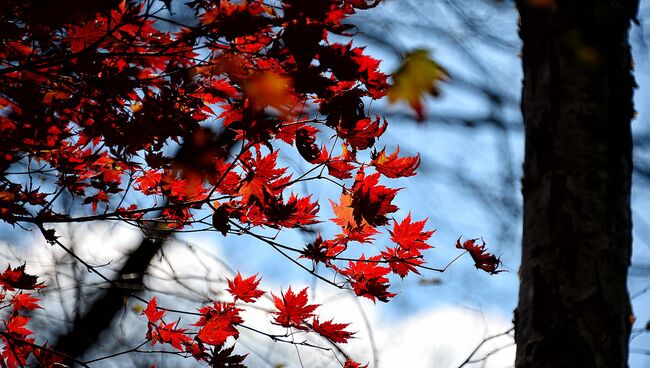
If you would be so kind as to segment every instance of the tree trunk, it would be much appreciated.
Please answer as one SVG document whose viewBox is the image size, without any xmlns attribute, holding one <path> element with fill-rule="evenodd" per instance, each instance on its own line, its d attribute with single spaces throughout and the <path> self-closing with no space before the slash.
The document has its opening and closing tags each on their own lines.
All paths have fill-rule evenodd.
<svg viewBox="0 0 650 368">
<path fill-rule="evenodd" d="M 634 115 L 633 100 L 634 81 L 628 36 L 629 26 L 637 11 L 638 0 L 517 0 L 521 19 L 520 36 L 523 42 L 523 73 L 522 109 L 526 136 L 525 162 L 522 189 L 524 200 L 524 220 L 519 304 L 515 316 L 517 350 L 516 368 L 540 367 L 627 367 L 628 345 L 632 315 L 626 283 L 631 254 L 631 221 L 630 198 L 632 166 L 631 121 Z"/>
</svg>

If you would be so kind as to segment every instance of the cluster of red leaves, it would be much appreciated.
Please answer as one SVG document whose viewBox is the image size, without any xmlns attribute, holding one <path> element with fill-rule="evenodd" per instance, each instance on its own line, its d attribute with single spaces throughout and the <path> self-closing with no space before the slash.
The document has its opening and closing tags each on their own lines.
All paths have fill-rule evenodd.
<svg viewBox="0 0 650 368">
<path fill-rule="evenodd" d="M 380 177 L 397 178 L 415 175 L 420 156 L 407 157 L 375 151 L 367 164 L 357 159 L 357 152 L 371 148 L 387 128 L 387 121 L 367 113 L 364 98 L 381 99 L 388 91 L 387 76 L 379 70 L 379 61 L 365 54 L 364 48 L 329 41 L 329 35 L 347 36 L 352 26 L 341 22 L 356 10 L 369 7 L 364 1 L 322 0 L 308 2 L 288 0 L 273 8 L 258 0 L 241 3 L 197 1 L 187 3 L 198 16 L 199 24 L 191 27 L 157 27 L 164 19 L 148 16 L 142 4 L 126 2 L 102 6 L 43 23 L 13 22 L 8 48 L 0 56 L 14 67 L 0 72 L 2 118 L 0 141 L 0 215 L 4 221 L 57 221 L 69 215 L 56 212 L 50 203 L 63 189 L 95 211 L 104 210 L 96 219 L 116 217 L 131 221 L 149 221 L 162 218 L 166 226 L 177 229 L 196 224 L 193 213 L 209 204 L 214 210 L 212 227 L 227 236 L 234 221 L 244 227 L 303 228 L 318 222 L 319 200 L 292 192 L 292 185 L 312 178 L 296 177 L 278 164 L 280 142 L 291 144 L 308 163 L 326 168 L 331 176 L 338 179 L 356 178 L 351 188 L 345 190 L 335 209 L 335 223 L 344 229 L 332 240 L 323 240 L 319 252 L 331 259 L 346 250 L 348 241 L 370 242 L 398 208 L 393 202 L 398 190 L 379 184 Z M 36 159 L 55 179 L 56 190 L 47 193 L 24 185 L 21 175 L 6 174 L 6 169 L 28 165 Z M 416 253 L 402 248 L 390 248 L 382 258 L 402 277 L 422 261 Z M 141 193 L 164 205 L 158 218 L 152 218 L 153 211 L 127 196 L 128 191 Z M 42 11 L 29 1 L 11 3 L 17 20 L 29 11 Z M 319 142 L 319 135 L 328 131 L 343 142 L 338 148 Z M 38 62 L 39 58 L 60 58 L 68 62 L 64 65 Z M 36 30 L 48 29 L 39 42 L 27 42 Z M 353 286 L 365 282 L 355 276 L 362 273 L 344 272 Z M 372 296 L 374 285 L 366 289 L 367 297 L 386 300 L 390 293 Z M 208 56 L 201 62 L 196 49 L 207 50 Z M 374 168 L 376 173 L 366 175 L 367 168 Z M 404 257 L 414 260 L 400 266 Z M 370 282 L 388 283 L 382 277 Z"/>
<path fill-rule="evenodd" d="M 274 323 L 284 327 L 305 331 L 313 331 L 335 343 L 346 343 L 355 334 L 344 329 L 350 324 L 344 323 L 334 323 L 332 319 L 321 323 L 313 312 L 320 306 L 315 304 L 308 304 L 307 287 L 296 294 L 290 288 L 279 296 L 272 295 L 276 310 L 274 313 Z M 311 324 L 307 321 L 311 317 Z"/>
<path fill-rule="evenodd" d="M 40 308 L 39 303 L 40 299 L 33 296 L 29 292 L 43 288 L 43 283 L 37 283 L 37 276 L 25 273 L 25 265 L 14 268 L 8 267 L 0 276 L 0 310 L 5 310 L 7 316 L 1 319 L 0 334 L 0 341 L 2 348 L 0 355 L 0 366 L 13 368 L 26 366 L 30 360 L 43 367 L 50 367 L 62 361 L 61 357 L 53 354 L 46 344 L 40 345 L 36 344 L 34 338 L 28 337 L 34 333 L 26 326 L 31 319 L 29 312 Z"/>
<path fill-rule="evenodd" d="M 63 1 L 53 5 L 33 0 L 10 0 L 4 5 L 0 77 L 0 219 L 9 223 L 75 221 L 73 214 L 61 212 L 58 200 L 72 197 L 94 214 L 91 219 L 118 219 L 180 230 L 189 226 L 221 232 L 225 236 L 266 228 L 304 228 L 319 222 L 319 199 L 292 191 L 298 183 L 327 176 L 343 188 L 339 203 L 331 202 L 339 232 L 330 239 L 317 238 L 300 251 L 302 257 L 321 263 L 346 279 L 339 287 L 351 287 L 357 295 L 386 302 L 396 294 L 390 291 L 390 272 L 403 278 L 424 264 L 423 251 L 432 247 L 426 243 L 433 233 L 424 229 L 425 221 L 412 222 L 410 214 L 400 222 L 390 217 L 399 210 L 394 201 L 399 189 L 386 186 L 386 180 L 414 176 L 420 163 L 420 156 L 399 156 L 399 147 L 391 154 L 373 148 L 388 126 L 386 120 L 368 113 L 367 101 L 381 98 L 389 92 L 388 78 L 379 68 L 380 62 L 358 46 L 331 41 L 349 38 L 354 27 L 343 19 L 380 2 L 360 0 L 283 0 L 272 6 L 264 1 L 195 0 L 185 3 L 197 17 L 184 26 L 139 1 Z M 147 336 L 152 343 L 165 343 L 205 361 L 232 359 L 235 367 L 243 360 L 222 347 L 228 338 L 238 338 L 237 325 L 243 323 L 236 302 L 252 303 L 262 295 L 255 276 L 245 279 L 238 275 L 228 285 L 235 302 L 203 307 L 194 339 L 176 322 L 165 323 L 154 298 L 145 311 L 149 324 Z M 351 336 L 343 324 L 320 320 L 313 314 L 317 306 L 307 304 L 306 289 L 296 294 L 290 290 L 275 299 L 274 324 L 303 331 L 314 331 L 338 344 Z M 372 243 L 380 228 L 390 226 L 391 245 L 379 254 L 347 261 L 345 266 L 336 263 L 351 242 Z M 278 163 L 279 151 L 289 146 L 313 168 L 298 177 Z M 497 274 L 498 259 L 472 243 L 466 246 L 479 269 Z M 34 278 L 13 270 L 0 276 L 0 284 L 9 288 L 39 287 Z M 195 214 L 202 210 L 213 210 L 211 225 Z M 35 305 L 27 299 L 16 303 L 24 309 Z M 401 85 L 406 84 L 415 72 L 400 76 Z M 372 149 L 368 163 L 359 152 Z M 338 181 L 354 178 L 351 186 Z"/>
<path fill-rule="evenodd" d="M 202 223 L 193 214 L 209 205 L 213 209 L 212 226 L 226 236 L 235 221 L 248 230 L 258 227 L 302 228 L 318 223 L 319 199 L 291 192 L 294 184 L 317 177 L 295 177 L 277 162 L 281 144 L 291 144 L 307 163 L 324 168 L 336 179 L 355 178 L 351 188 L 345 188 L 339 204 L 334 204 L 335 223 L 343 228 L 332 240 L 320 240 L 302 255 L 320 261 L 331 259 L 346 250 L 350 240 L 368 244 L 399 208 L 393 203 L 398 190 L 379 183 L 383 180 L 414 176 L 421 160 L 419 156 L 401 157 L 398 152 L 373 151 L 370 162 L 357 160 L 357 152 L 372 148 L 388 126 L 385 119 L 367 114 L 366 100 L 382 98 L 388 91 L 387 77 L 379 68 L 380 61 L 365 54 L 365 49 L 328 40 L 330 35 L 348 37 L 352 26 L 342 21 L 358 9 L 369 8 L 364 1 L 326 0 L 308 1 L 285 0 L 274 8 L 259 0 L 243 2 L 194 0 L 186 4 L 197 14 L 198 25 L 170 27 L 163 17 L 149 17 L 142 3 L 105 4 L 36 23 L 24 20 L 26 13 L 43 10 L 30 1 L 10 3 L 12 32 L 7 33 L 7 47 L 0 55 L 11 66 L 0 73 L 1 90 L 0 113 L 0 215 L 4 221 L 59 221 L 70 214 L 56 212 L 50 203 L 64 190 L 88 205 L 97 218 L 122 218 L 129 221 L 163 220 L 164 226 L 177 229 Z M 397 245 L 363 263 L 377 263 L 377 256 L 402 278 L 423 263 L 421 250 Z M 36 160 L 55 180 L 55 190 L 47 192 L 27 186 L 23 176 L 5 170 L 29 165 Z M 361 287 L 369 272 L 343 272 L 354 289 L 372 299 L 387 300 L 391 294 L 377 285 L 388 285 L 383 276 L 370 278 L 368 287 Z M 162 205 L 161 212 L 154 211 L 126 193 L 136 191 Z M 337 147 L 318 142 L 327 133 L 343 142 Z M 54 58 L 67 63 L 38 62 Z M 36 31 L 42 39 L 30 42 Z M 207 54 L 198 59 L 198 49 Z"/>
<path fill-rule="evenodd" d="M 426 220 L 411 223 L 411 213 L 400 223 L 394 221 L 393 228 L 390 232 L 392 241 L 398 246 L 391 248 L 387 247 L 386 251 L 381 253 L 384 259 L 388 260 L 392 271 L 403 278 L 410 272 L 419 273 L 416 267 L 424 262 L 422 259 L 422 252 L 432 247 L 425 242 L 433 235 L 434 231 L 424 231 Z"/>
<path fill-rule="evenodd" d="M 347 37 L 352 26 L 341 22 L 356 10 L 370 7 L 365 1 L 323 0 L 306 2 L 289 0 L 272 7 L 259 0 L 240 2 L 196 0 L 186 4 L 199 16 L 196 26 L 171 25 L 163 16 L 150 17 L 145 2 L 110 2 L 103 4 L 67 4 L 53 18 L 41 3 L 30 1 L 9 1 L 4 19 L 10 29 L 3 33 L 1 57 L 7 67 L 0 74 L 0 189 L 0 218 L 11 223 L 37 217 L 43 221 L 57 221 L 68 214 L 55 212 L 49 202 L 63 189 L 97 212 L 101 208 L 109 216 L 145 221 L 147 209 L 125 196 L 130 190 L 157 197 L 156 202 L 175 205 L 161 210 L 168 226 L 178 228 L 193 224 L 192 212 L 219 196 L 228 202 L 226 217 L 255 226 L 302 227 L 316 223 L 317 202 L 292 194 L 288 200 L 285 191 L 293 182 L 277 164 L 276 141 L 290 143 L 307 162 L 326 166 L 335 178 L 348 178 L 359 165 L 354 152 L 370 148 L 388 125 L 366 115 L 364 98 L 381 98 L 388 92 L 387 76 L 379 70 L 379 61 L 365 54 L 363 48 L 328 41 L 330 34 Z M 54 179 L 55 189 L 47 192 L 25 186 L 23 177 L 6 171 L 36 162 Z M 342 154 L 333 156 L 317 143 L 318 124 L 329 128 L 343 141 Z M 393 156 L 387 161 L 380 158 L 371 164 L 391 177 L 413 175 L 417 163 L 404 170 L 404 163 Z M 234 160 L 228 154 L 241 143 L 241 154 Z M 198 50 L 207 50 L 208 55 L 199 57 Z"/>
<path fill-rule="evenodd" d="M 391 247 L 387 246 L 385 251 L 380 254 L 366 259 L 363 255 L 355 261 L 349 261 L 347 267 L 341 269 L 332 262 L 346 249 L 349 242 L 354 241 L 361 243 L 368 243 L 373 241 L 372 237 L 379 232 L 363 215 L 362 210 L 373 207 L 382 208 L 382 203 L 391 203 L 386 201 L 386 196 L 393 196 L 396 190 L 386 188 L 382 186 L 368 186 L 369 190 L 365 192 L 359 184 L 357 188 L 363 198 L 358 203 L 363 203 L 363 207 L 354 207 L 353 195 L 342 194 L 340 204 L 332 202 L 333 211 L 337 217 L 332 219 L 343 230 L 332 240 L 323 240 L 320 236 L 313 242 L 308 244 L 303 251 L 303 256 L 316 262 L 321 262 L 346 277 L 356 294 L 371 299 L 386 302 L 396 294 L 388 292 L 389 282 L 388 274 L 391 272 L 403 278 L 407 276 L 410 271 L 419 274 L 417 267 L 424 263 L 422 251 L 433 247 L 425 242 L 432 236 L 434 231 L 424 231 L 426 220 L 412 223 L 410 213 L 400 224 L 394 219 L 392 229 L 387 230 L 391 235 L 391 240 L 395 245 Z M 360 177 L 367 180 L 374 181 L 375 177 Z M 355 210 L 359 211 L 359 216 L 355 216 Z M 383 208 L 391 208 L 383 204 Z M 382 266 L 387 263 L 389 267 Z"/>
<path fill-rule="evenodd" d="M 356 295 L 366 297 L 374 301 L 377 299 L 386 302 L 397 294 L 388 292 L 389 280 L 386 276 L 390 271 L 391 268 L 380 266 L 381 256 L 374 256 L 367 259 L 363 255 L 356 261 L 349 261 L 348 267 L 339 272 L 348 278 Z"/>
<path fill-rule="evenodd" d="M 234 297 L 234 302 L 215 302 L 198 310 L 201 316 L 197 322 L 191 325 L 196 331 L 178 327 L 180 320 L 168 323 L 163 320 L 167 311 L 158 307 L 156 297 L 152 298 L 141 314 L 146 316 L 148 323 L 146 338 L 153 344 L 168 344 L 180 351 L 188 353 L 198 360 L 214 364 L 230 360 L 240 365 L 246 356 L 232 355 L 234 344 L 230 347 L 224 348 L 229 339 L 236 340 L 239 336 L 238 326 L 245 322 L 240 314 L 245 306 L 237 303 L 239 302 L 247 304 L 256 302 L 265 292 L 257 288 L 261 280 L 254 275 L 245 279 L 238 273 L 232 280 L 228 279 L 228 292 Z M 314 313 L 319 305 L 308 304 L 307 288 L 296 294 L 290 289 L 278 296 L 272 294 L 275 308 L 273 323 L 285 327 L 307 332 L 314 332 L 334 343 L 346 343 L 355 333 L 344 330 L 349 324 L 330 321 L 321 322 Z M 195 331 L 193 338 L 189 335 Z"/>
</svg>

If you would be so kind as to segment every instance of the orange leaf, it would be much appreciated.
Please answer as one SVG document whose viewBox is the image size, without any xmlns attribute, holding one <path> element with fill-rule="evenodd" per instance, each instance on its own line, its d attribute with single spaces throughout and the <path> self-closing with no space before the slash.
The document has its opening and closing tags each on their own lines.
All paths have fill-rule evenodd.
<svg viewBox="0 0 650 368">
<path fill-rule="evenodd" d="M 416 174 L 415 170 L 420 166 L 420 158 L 419 154 L 413 157 L 397 157 L 400 150 L 398 146 L 395 152 L 386 157 L 385 147 L 379 153 L 373 152 L 371 164 L 375 167 L 378 172 L 389 178 L 396 178 L 412 176 Z"/>
</svg>

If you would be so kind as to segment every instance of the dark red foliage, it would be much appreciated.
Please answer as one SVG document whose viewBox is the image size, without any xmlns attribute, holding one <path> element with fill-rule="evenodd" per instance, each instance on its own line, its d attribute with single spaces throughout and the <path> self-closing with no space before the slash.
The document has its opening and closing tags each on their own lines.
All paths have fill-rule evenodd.
<svg viewBox="0 0 650 368">
<path fill-rule="evenodd" d="M 369 102 L 389 93 L 388 76 L 381 71 L 379 60 L 368 55 L 363 47 L 354 47 L 349 35 L 356 29 L 346 18 L 361 9 L 376 7 L 382 0 L 286 0 L 276 1 L 192 0 L 186 3 L 167 0 L 161 2 L 69 0 L 56 1 L 8 0 L 3 5 L 0 21 L 0 220 L 15 226 L 38 228 L 50 244 L 64 246 L 54 223 L 93 220 L 121 220 L 138 227 L 160 231 L 216 231 L 225 236 L 248 235 L 279 250 L 300 253 L 299 263 L 317 262 L 337 274 L 331 285 L 352 289 L 357 295 L 386 302 L 397 294 L 390 292 L 390 271 L 402 277 L 420 271 L 432 232 L 424 229 L 425 221 L 411 222 L 411 216 L 389 228 L 391 218 L 399 209 L 393 202 L 399 190 L 379 184 L 385 180 L 415 175 L 421 157 L 398 157 L 399 147 L 390 155 L 373 147 L 389 126 L 387 120 L 370 112 Z M 256 275 L 244 279 L 239 273 L 226 283 L 234 302 L 215 301 L 199 310 L 200 319 L 187 329 L 152 297 L 142 312 L 147 326 L 146 339 L 153 344 L 168 344 L 176 352 L 216 367 L 243 367 L 244 355 L 233 354 L 234 345 L 225 348 L 224 343 L 238 339 L 245 310 L 264 295 Z M 39 299 L 30 293 L 45 286 L 21 266 L 0 273 L 0 309 L 11 311 L 0 325 L 4 348 L 0 365 L 13 368 L 33 363 L 51 367 L 62 359 L 30 336 L 29 312 L 39 308 Z M 273 323 L 304 334 L 317 333 L 334 343 L 346 343 L 352 336 L 345 324 L 319 320 L 315 313 L 318 304 L 308 304 L 307 288 L 295 294 L 290 287 L 285 293 L 271 294 L 274 304 Z M 303 248 L 279 244 L 276 238 L 260 233 L 296 229 L 314 235 L 322 199 L 304 189 L 306 182 L 322 178 L 340 186 L 341 195 L 337 202 L 330 200 L 338 232 L 328 240 L 319 235 Z M 472 240 L 456 246 L 468 250 L 478 268 L 494 275 L 501 261 Z M 410 94 L 412 73 L 403 72 L 391 98 L 399 100 Z M 395 244 L 382 252 L 371 246 L 382 226 Z M 195 18 L 180 21 L 162 16 L 186 5 Z M 375 255 L 358 259 L 346 255 L 353 242 Z M 430 80 L 444 72 L 423 53 L 418 53 L 431 68 Z M 305 161 L 300 168 L 293 163 L 299 154 Z M 348 359 L 345 368 L 362 367 Z"/>
<path fill-rule="evenodd" d="M 500 259 L 494 255 L 487 252 L 485 240 L 482 244 L 478 244 L 478 239 L 469 239 L 461 244 L 459 237 L 456 244 L 456 248 L 467 250 L 475 263 L 475 267 L 484 271 L 490 274 L 496 274 L 504 271 L 505 270 L 497 270 L 501 263 Z"/>
<path fill-rule="evenodd" d="M 25 273 L 25 264 L 22 265 L 15 268 L 8 267 L 0 276 L 0 285 L 3 290 L 12 291 L 16 289 L 29 290 L 39 289 L 45 287 L 43 283 L 37 283 L 38 276 L 32 275 Z"/>
<path fill-rule="evenodd" d="M 301 156 L 306 160 L 311 163 L 318 163 L 322 162 L 327 159 L 327 156 L 323 157 L 320 149 L 316 144 L 316 134 L 318 130 L 310 126 L 305 126 L 296 130 L 296 138 L 295 140 L 297 149 Z"/>
<path fill-rule="evenodd" d="M 245 364 L 242 364 L 247 355 L 247 354 L 244 355 L 232 354 L 235 347 L 234 345 L 227 348 L 223 348 L 223 346 L 218 346 L 210 359 L 209 358 L 210 367 L 215 368 L 246 368 Z"/>
<path fill-rule="evenodd" d="M 320 262 L 328 264 L 333 260 L 341 253 L 347 249 L 346 241 L 341 239 L 329 240 L 323 240 L 323 239 L 320 233 L 313 242 L 307 244 L 302 252 L 301 258 L 309 259 L 315 262 Z"/>
<path fill-rule="evenodd" d="M 388 291 L 389 284 L 389 280 L 386 276 L 390 272 L 390 268 L 381 266 L 381 256 L 375 256 L 367 259 L 362 255 L 358 261 L 350 261 L 348 267 L 339 272 L 348 278 L 353 289 L 356 295 L 366 297 L 374 301 L 377 299 L 383 302 L 388 302 L 388 300 L 397 294 Z"/>
<path fill-rule="evenodd" d="M 351 191 L 352 201 L 351 206 L 353 209 L 353 216 L 356 222 L 360 223 L 365 220 L 370 226 L 378 226 L 385 225 L 388 221 L 387 215 L 397 211 L 398 207 L 392 203 L 393 200 L 399 189 L 388 188 L 378 184 L 380 175 L 379 173 L 366 176 L 362 168 L 360 169 L 356 176 L 354 184 Z"/>
</svg>

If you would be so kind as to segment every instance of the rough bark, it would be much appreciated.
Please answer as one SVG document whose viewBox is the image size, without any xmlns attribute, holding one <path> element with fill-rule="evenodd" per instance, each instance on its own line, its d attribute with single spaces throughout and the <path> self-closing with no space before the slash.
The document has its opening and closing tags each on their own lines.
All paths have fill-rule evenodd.
<svg viewBox="0 0 650 368">
<path fill-rule="evenodd" d="M 637 11 L 638 0 L 568 0 L 546 1 L 517 0 L 521 19 L 520 36 L 523 42 L 523 72 L 522 111 L 525 125 L 526 145 L 522 190 L 524 198 L 524 222 L 519 303 L 515 316 L 517 350 L 516 368 L 543 367 L 627 367 L 628 345 L 632 316 L 626 282 L 631 253 L 631 221 L 630 198 L 632 166 L 631 121 L 634 113 L 632 100 L 635 83 L 631 72 L 632 64 L 628 39 L 629 26 Z"/>
</svg>

